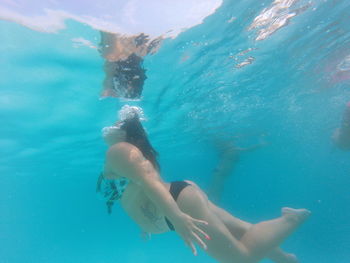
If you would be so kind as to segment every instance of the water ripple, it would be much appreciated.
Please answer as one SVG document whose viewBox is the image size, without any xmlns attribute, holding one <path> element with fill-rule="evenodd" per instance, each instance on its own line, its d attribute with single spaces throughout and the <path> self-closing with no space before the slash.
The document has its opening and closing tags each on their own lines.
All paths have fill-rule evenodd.
<svg viewBox="0 0 350 263">
<path fill-rule="evenodd" d="M 253 23 L 249 26 L 248 30 L 258 29 L 257 35 L 256 39 L 257 41 L 265 39 L 274 33 L 278 30 L 287 25 L 292 18 L 308 9 L 311 5 L 311 2 L 301 6 L 295 7 L 300 0 L 275 0 L 269 8 L 263 9 L 259 15 L 254 19 Z"/>
</svg>

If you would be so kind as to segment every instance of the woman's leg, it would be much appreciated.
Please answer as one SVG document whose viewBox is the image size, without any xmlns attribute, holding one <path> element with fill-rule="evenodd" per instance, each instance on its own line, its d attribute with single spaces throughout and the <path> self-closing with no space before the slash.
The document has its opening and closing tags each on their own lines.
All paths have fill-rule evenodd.
<svg viewBox="0 0 350 263">
<path fill-rule="evenodd" d="M 206 220 L 209 224 L 202 229 L 212 238 L 207 243 L 208 248 L 207 253 L 222 263 L 227 263 L 235 261 L 244 262 L 256 262 L 266 256 L 271 250 L 279 245 L 286 237 L 292 233 L 303 220 L 307 217 L 306 210 L 294 210 L 290 209 L 285 211 L 282 217 L 274 220 L 267 221 L 254 225 L 242 236 L 241 241 L 233 236 L 225 225 L 220 219 L 209 207 L 209 203 L 205 194 L 196 187 L 193 186 L 184 188 L 180 195 L 177 202 L 181 210 L 195 218 Z"/>
<path fill-rule="evenodd" d="M 282 216 L 276 219 L 265 221 L 255 224 L 245 233 L 240 241 L 247 247 L 252 251 L 254 251 L 254 255 L 258 258 L 265 255 L 266 257 L 266 252 L 270 251 L 276 247 L 296 229 L 310 214 L 309 210 L 303 209 L 282 208 Z"/>
<path fill-rule="evenodd" d="M 236 239 L 240 240 L 245 233 L 251 228 L 252 224 L 235 217 L 223 209 L 215 205 L 209 201 L 209 207 L 219 218 L 225 225 L 230 232 Z M 279 248 L 274 248 L 267 254 L 267 258 L 268 258 L 277 263 L 294 263 L 299 262 L 294 254 L 287 253 Z"/>
<path fill-rule="evenodd" d="M 248 257 L 248 250 L 235 238 L 231 234 L 227 228 L 222 222 L 209 208 L 207 199 L 197 188 L 189 186 L 182 190 L 177 200 L 177 204 L 182 211 L 196 219 L 201 219 L 206 221 L 209 225 L 200 227 L 210 236 L 211 240 L 206 241 L 207 247 L 207 253 L 219 262 L 224 263 L 230 263 L 236 260 L 241 263 L 246 262 L 246 258 Z"/>
</svg>

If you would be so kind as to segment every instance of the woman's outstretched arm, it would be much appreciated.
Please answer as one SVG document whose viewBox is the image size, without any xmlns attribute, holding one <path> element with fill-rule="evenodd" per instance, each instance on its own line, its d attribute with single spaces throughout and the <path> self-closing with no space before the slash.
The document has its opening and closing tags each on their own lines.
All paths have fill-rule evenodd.
<svg viewBox="0 0 350 263">
<path fill-rule="evenodd" d="M 203 236 L 207 239 L 209 239 L 208 235 L 202 230 L 200 226 L 207 223 L 204 221 L 195 219 L 186 214 L 181 211 L 165 186 L 158 173 L 150 162 L 144 158 L 141 152 L 134 146 L 128 143 L 118 143 L 110 148 L 107 153 L 106 164 L 106 170 L 130 179 L 135 183 L 141 186 L 144 191 L 147 195 L 167 217 L 171 221 L 179 235 L 184 239 L 185 243 L 191 247 L 194 254 L 196 254 L 196 249 L 193 242 L 196 242 L 206 249 L 206 245 L 201 236 Z"/>
</svg>

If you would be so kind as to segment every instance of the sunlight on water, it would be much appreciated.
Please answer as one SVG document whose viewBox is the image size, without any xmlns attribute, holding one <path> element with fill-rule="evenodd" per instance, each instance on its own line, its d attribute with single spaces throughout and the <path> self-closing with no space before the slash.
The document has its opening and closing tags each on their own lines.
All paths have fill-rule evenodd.
<svg viewBox="0 0 350 263">
<path fill-rule="evenodd" d="M 270 7 L 263 9 L 261 13 L 256 17 L 251 25 L 250 24 L 249 30 L 255 29 L 259 29 L 258 31 L 258 35 L 255 40 L 263 40 L 281 28 L 287 25 L 291 19 L 302 12 L 306 11 L 312 4 L 312 1 L 303 1 L 307 4 L 300 4 L 301 0 L 275 0 Z"/>
<path fill-rule="evenodd" d="M 150 0 L 146 1 L 138 0 L 109 0 L 102 3 L 90 0 L 88 1 L 71 1 L 65 0 L 61 1 L 49 0 L 24 1 L 22 0 L 6 0 L 0 6 L 0 19 L 13 21 L 35 30 L 46 32 L 56 32 L 65 28 L 65 19 L 72 19 L 88 25 L 96 29 L 126 35 L 136 35 L 142 33 L 148 34 L 153 38 L 161 36 L 169 37 L 174 37 L 185 29 L 196 25 L 202 23 L 203 19 L 214 12 L 221 4 L 222 0 L 190 0 L 174 1 L 168 0 L 164 1 Z"/>
</svg>

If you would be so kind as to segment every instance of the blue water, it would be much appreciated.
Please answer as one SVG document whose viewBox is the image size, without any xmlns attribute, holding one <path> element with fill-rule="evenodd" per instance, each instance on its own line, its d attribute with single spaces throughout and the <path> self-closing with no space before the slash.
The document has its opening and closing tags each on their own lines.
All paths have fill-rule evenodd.
<svg viewBox="0 0 350 263">
<path fill-rule="evenodd" d="M 339 125 L 346 102 L 350 100 L 350 77 L 339 77 L 339 66 L 350 53 L 350 5 L 348 1 L 316 1 L 303 12 L 292 18 L 288 25 L 261 41 L 256 41 L 257 31 L 248 29 L 254 19 L 272 1 L 251 1 L 227 1 L 200 25 L 186 31 L 176 38 L 166 40 L 157 54 L 147 57 L 145 62 L 148 78 L 145 85 L 142 100 L 127 103 L 142 106 L 148 118 L 145 126 L 155 147 L 159 152 L 163 175 L 166 180 L 191 179 L 207 190 L 219 153 L 213 141 L 229 141 L 236 135 L 235 144 L 243 147 L 258 143 L 263 136 L 267 146 L 242 156 L 224 190 L 221 205 L 234 214 L 248 221 L 256 222 L 278 216 L 281 206 L 306 207 L 312 211 L 312 217 L 281 246 L 299 256 L 301 262 L 318 263 L 350 263 L 350 193 L 350 153 L 337 150 L 330 140 L 333 130 Z M 100 34 L 89 27 L 69 20 L 66 29 L 56 34 L 39 33 L 9 22 L 0 21 L 1 42 L 0 114 L 2 122 L 0 133 L 0 263 L 33 262 L 37 263 L 76 262 L 92 263 L 127 262 L 216 262 L 202 252 L 195 258 L 175 233 L 153 236 L 151 242 L 142 242 L 138 227 L 116 206 L 112 215 L 108 215 L 104 203 L 95 195 L 95 184 L 97 176 L 103 166 L 105 146 L 100 138 L 100 129 L 115 120 L 117 111 L 126 102 L 113 99 L 98 100 L 103 75 L 102 61 L 95 49 L 74 47 L 71 38 L 82 37 L 97 45 Z M 252 64 L 241 67 L 236 66 L 251 56 Z M 249 53 L 238 54 L 250 48 Z M 350 74 L 350 67 L 344 72 Z"/>
</svg>

